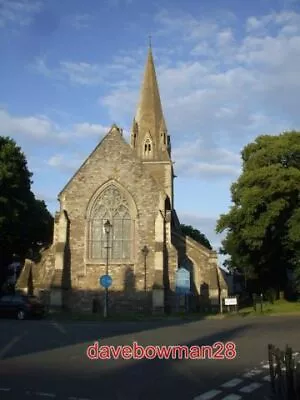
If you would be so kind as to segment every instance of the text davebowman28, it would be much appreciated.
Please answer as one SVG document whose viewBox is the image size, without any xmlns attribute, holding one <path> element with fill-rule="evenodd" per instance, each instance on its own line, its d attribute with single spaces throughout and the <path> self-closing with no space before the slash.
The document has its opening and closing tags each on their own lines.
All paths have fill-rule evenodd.
<svg viewBox="0 0 300 400">
<path fill-rule="evenodd" d="M 96 342 L 92 345 L 88 346 L 86 353 L 88 358 L 91 360 L 101 359 L 99 360 L 120 359 L 128 360 L 132 359 L 136 360 L 145 359 L 151 360 L 156 358 L 161 359 L 185 359 L 198 360 L 209 359 L 220 360 L 224 359 L 231 360 L 235 358 L 237 354 L 235 343 L 230 341 L 225 343 L 221 342 L 216 342 L 211 345 L 196 346 L 178 345 L 163 346 L 151 345 L 143 346 L 138 344 L 137 342 L 133 342 L 132 346 L 128 345 L 120 345 L 116 346 L 108 345 L 99 345 L 99 342 Z"/>
</svg>

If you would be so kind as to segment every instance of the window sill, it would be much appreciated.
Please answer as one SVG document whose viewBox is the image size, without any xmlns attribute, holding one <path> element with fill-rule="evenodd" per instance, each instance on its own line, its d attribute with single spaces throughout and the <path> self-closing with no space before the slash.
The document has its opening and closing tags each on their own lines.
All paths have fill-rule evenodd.
<svg viewBox="0 0 300 400">
<path fill-rule="evenodd" d="M 131 260 L 122 259 L 120 260 L 108 260 L 108 265 L 133 265 L 135 261 Z M 91 259 L 87 259 L 85 262 L 85 263 L 87 266 L 92 265 L 106 266 L 106 261 L 100 260 Z"/>
</svg>

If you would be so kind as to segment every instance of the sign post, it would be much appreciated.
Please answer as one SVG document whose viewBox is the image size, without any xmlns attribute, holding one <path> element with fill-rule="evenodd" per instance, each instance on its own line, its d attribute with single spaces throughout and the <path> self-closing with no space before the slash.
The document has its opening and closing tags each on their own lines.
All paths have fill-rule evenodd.
<svg viewBox="0 0 300 400">
<path fill-rule="evenodd" d="M 237 297 L 229 297 L 224 299 L 225 301 L 225 306 L 227 306 L 227 309 L 228 311 L 230 306 L 235 306 L 235 310 L 237 311 Z"/>
<path fill-rule="evenodd" d="M 99 280 L 100 285 L 105 288 L 105 294 L 104 311 L 104 318 L 107 318 L 108 302 L 108 289 L 111 285 L 112 283 L 112 279 L 110 275 L 107 274 L 100 277 Z"/>
</svg>

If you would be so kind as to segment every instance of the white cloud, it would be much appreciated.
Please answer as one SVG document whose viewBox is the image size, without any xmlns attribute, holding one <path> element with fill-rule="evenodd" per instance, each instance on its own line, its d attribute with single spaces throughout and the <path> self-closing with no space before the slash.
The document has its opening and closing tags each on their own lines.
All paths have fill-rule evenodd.
<svg viewBox="0 0 300 400">
<path fill-rule="evenodd" d="M 30 138 L 38 139 L 42 139 L 47 138 L 55 131 L 55 127 L 54 123 L 50 121 L 47 117 L 43 116 L 36 116 L 16 117 L 11 115 L 4 109 L 0 109 L 0 134 L 4 136 L 9 135 L 23 135 Z"/>
<path fill-rule="evenodd" d="M 300 14 L 293 12 L 272 13 L 261 17 L 252 16 L 239 28 L 239 32 L 245 28 L 246 37 L 237 36 L 234 20 L 231 16 L 199 19 L 186 13 L 162 11 L 155 18 L 158 28 L 157 36 L 174 39 L 175 44 L 172 49 L 154 48 L 154 54 L 165 115 L 173 145 L 173 157 L 177 164 L 176 168 L 186 174 L 204 177 L 234 177 L 240 172 L 240 166 L 238 162 L 225 157 L 224 146 L 230 144 L 239 149 L 249 140 L 262 133 L 278 134 L 285 129 L 300 127 L 300 117 L 298 107 L 300 100 L 300 82 L 298 77 L 300 68 Z M 126 126 L 130 125 L 136 109 L 146 54 L 146 49 L 137 49 L 127 53 L 123 51 L 105 64 L 98 63 L 62 61 L 53 69 L 42 59 L 37 60 L 36 69 L 47 76 L 85 86 L 104 84 L 110 89 L 107 94 L 98 99 L 98 104 L 105 107 L 115 122 Z M 85 122 L 65 129 L 57 129 L 62 137 L 67 137 L 71 131 L 75 137 L 90 135 L 102 135 L 106 127 Z M 183 156 L 189 147 L 199 152 L 190 156 Z M 189 137 L 191 142 L 178 146 L 183 137 Z"/>
<path fill-rule="evenodd" d="M 105 76 L 105 70 L 98 64 L 92 64 L 85 62 L 77 62 L 61 61 L 57 67 L 50 68 L 47 63 L 44 57 L 36 57 L 34 64 L 29 67 L 36 72 L 47 77 L 60 81 L 67 81 L 73 84 L 88 86 L 98 85 L 104 82 Z"/>
<path fill-rule="evenodd" d="M 136 0 L 104 0 L 105 3 L 109 6 L 114 7 L 118 7 L 124 5 L 131 5 L 134 1 L 138 1 Z"/>
<path fill-rule="evenodd" d="M 40 1 L 28 0 L 0 0 L 0 28 L 5 27 L 9 25 L 14 25 L 25 26 L 30 24 L 35 14 L 40 11 L 42 3 Z"/>
<path fill-rule="evenodd" d="M 262 17 L 257 17 L 253 16 L 248 18 L 246 24 L 246 28 L 247 32 L 257 35 L 267 34 L 272 29 L 277 29 L 279 34 L 295 34 L 300 32 L 300 15 L 293 11 L 284 11 L 277 13 L 273 12 L 273 13 L 266 15 Z"/>
<path fill-rule="evenodd" d="M 198 140 L 184 143 L 179 146 L 172 151 L 173 157 L 172 157 L 175 161 L 175 172 L 181 176 L 195 177 L 200 179 L 213 177 L 216 178 L 236 178 L 240 172 L 240 166 L 241 164 L 240 155 L 223 148 L 214 147 L 213 142 L 210 146 L 199 138 Z"/>
<path fill-rule="evenodd" d="M 69 172 L 74 172 L 79 168 L 81 164 L 84 160 L 83 157 L 79 157 L 78 155 L 72 155 L 72 156 L 65 154 L 58 154 L 51 156 L 46 162 L 46 164 L 59 170 L 62 172 L 71 173 Z"/>
<path fill-rule="evenodd" d="M 87 137 L 92 136 L 101 137 L 103 136 L 109 131 L 110 127 L 103 126 L 98 124 L 94 124 L 88 123 L 84 123 L 76 124 L 74 125 L 74 129 L 76 136 L 81 137 Z"/>
<path fill-rule="evenodd" d="M 61 73 L 69 78 L 70 82 L 85 85 L 91 85 L 100 84 L 104 80 L 103 72 L 99 65 L 91 64 L 83 62 L 78 63 L 68 62 L 60 62 L 60 69 Z"/>
<path fill-rule="evenodd" d="M 61 146 L 62 142 L 65 145 L 70 144 L 70 139 L 95 138 L 101 139 L 109 130 L 111 128 L 98 124 L 84 122 L 65 127 L 60 126 L 46 116 L 41 115 L 33 116 L 16 116 L 11 114 L 5 109 L 0 109 L 0 135 L 5 136 L 11 136 L 17 138 L 30 139 L 36 142 L 37 140 L 42 143 L 46 142 L 53 145 Z"/>
<path fill-rule="evenodd" d="M 159 35 L 163 35 L 165 39 L 177 41 L 174 47 L 184 45 L 184 52 L 177 54 L 178 62 L 162 62 L 158 56 L 164 49 L 154 50 L 158 77 L 168 127 L 173 138 L 181 137 L 184 131 L 194 132 L 193 137 L 222 138 L 240 146 L 247 140 L 267 131 L 278 133 L 285 129 L 300 127 L 300 117 L 298 107 L 300 100 L 300 14 L 293 12 L 273 13 L 260 18 L 252 17 L 246 21 L 244 27 L 248 32 L 244 38 L 238 37 L 233 23 L 228 24 L 228 19 L 201 20 L 185 13 L 161 11 L 156 17 Z M 127 74 L 131 78 L 126 80 L 123 76 L 115 83 L 115 87 L 101 101 L 101 105 L 105 105 L 114 119 L 132 118 L 138 98 L 138 92 L 141 82 L 131 79 L 136 70 L 128 64 Z M 266 29 L 262 35 L 256 32 Z M 140 63 L 140 54 L 137 58 Z"/>
<path fill-rule="evenodd" d="M 138 100 L 138 91 L 134 91 L 127 87 L 118 89 L 112 91 L 109 95 L 99 98 L 99 104 L 108 107 L 109 111 L 111 117 L 117 117 L 117 120 L 121 120 L 126 117 L 132 114 L 132 120 L 134 115 Z"/>
<path fill-rule="evenodd" d="M 171 13 L 166 10 L 162 10 L 156 15 L 155 20 L 160 26 L 156 35 L 159 36 L 168 36 L 180 34 L 182 39 L 187 40 L 195 40 L 204 39 L 210 37 L 215 34 L 218 30 L 218 26 L 215 21 L 203 19 L 199 20 L 192 16 L 186 13 L 180 11 Z"/>
<path fill-rule="evenodd" d="M 73 15 L 69 17 L 70 25 L 76 29 L 77 30 L 79 30 L 84 29 L 90 27 L 91 23 L 95 18 L 90 14 L 84 13 L 86 14 L 79 14 Z"/>
<path fill-rule="evenodd" d="M 229 28 L 226 29 L 218 33 L 217 40 L 218 45 L 221 46 L 221 47 L 230 45 L 232 43 L 234 36 L 233 38 L 233 33 L 231 29 Z"/>
</svg>

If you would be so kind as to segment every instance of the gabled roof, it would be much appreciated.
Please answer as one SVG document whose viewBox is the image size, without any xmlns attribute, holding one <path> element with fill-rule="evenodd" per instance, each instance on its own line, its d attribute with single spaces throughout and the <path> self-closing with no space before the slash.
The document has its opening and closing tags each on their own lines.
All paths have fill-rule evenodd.
<svg viewBox="0 0 300 400">
<path fill-rule="evenodd" d="M 115 135 L 115 139 L 121 140 L 126 146 L 131 157 L 134 159 L 144 168 L 142 161 L 137 157 L 132 148 L 127 142 L 123 136 L 122 131 L 116 124 L 113 124 L 109 131 L 102 139 L 94 149 L 69 180 L 63 188 L 59 193 L 58 195 L 58 199 L 59 201 L 60 197 L 79 173 L 93 156 L 98 149 L 100 148 L 108 137 Z M 144 170 L 146 174 L 147 172 L 152 179 L 155 184 L 158 185 L 162 193 L 166 194 L 164 189 L 162 185 L 154 179 L 154 178 L 145 168 Z"/>
<path fill-rule="evenodd" d="M 69 180 L 63 188 L 59 193 L 58 196 L 58 200 L 62 194 L 67 188 L 82 169 L 92 157 L 97 150 L 101 147 L 103 143 L 109 136 L 114 135 L 119 136 L 120 139 L 131 149 L 131 148 L 128 144 L 124 138 L 122 134 L 122 130 L 115 124 L 113 124 L 108 132 L 97 145 L 94 149 L 81 165 L 75 173 Z"/>
</svg>

